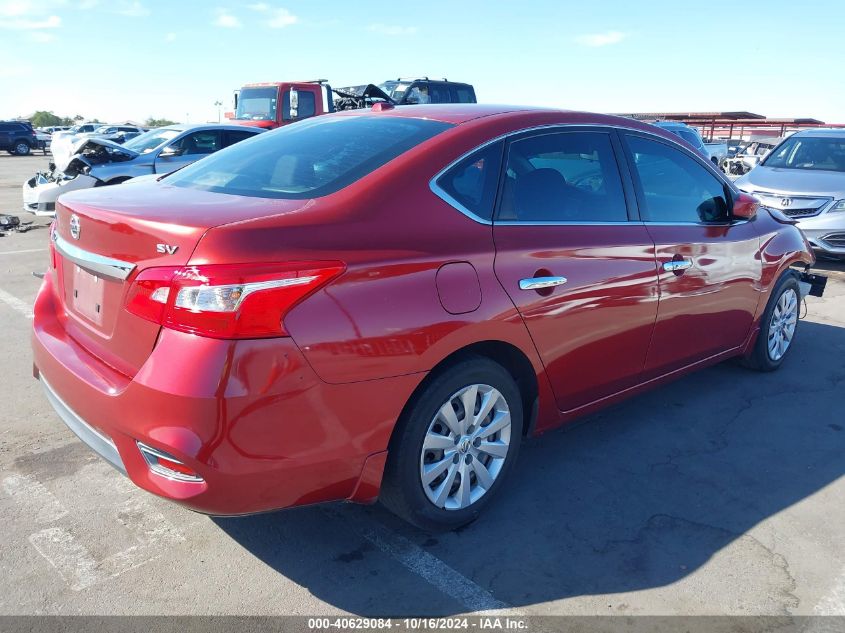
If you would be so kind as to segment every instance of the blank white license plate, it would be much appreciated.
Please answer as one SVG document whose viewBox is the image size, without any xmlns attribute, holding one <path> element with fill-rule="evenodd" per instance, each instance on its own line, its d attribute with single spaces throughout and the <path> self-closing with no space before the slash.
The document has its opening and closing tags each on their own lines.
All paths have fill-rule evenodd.
<svg viewBox="0 0 845 633">
<path fill-rule="evenodd" d="M 102 325 L 103 313 L 104 284 L 103 280 L 83 269 L 78 266 L 74 266 L 73 283 L 73 306 L 75 311 L 98 325 Z"/>
</svg>

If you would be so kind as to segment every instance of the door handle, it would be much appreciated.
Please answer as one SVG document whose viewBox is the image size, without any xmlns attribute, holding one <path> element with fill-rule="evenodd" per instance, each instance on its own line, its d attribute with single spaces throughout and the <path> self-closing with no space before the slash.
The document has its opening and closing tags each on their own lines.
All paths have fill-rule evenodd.
<svg viewBox="0 0 845 633">
<path fill-rule="evenodd" d="M 679 260 L 673 260 L 663 263 L 663 267 L 664 271 L 669 272 L 681 272 L 690 268 L 693 266 L 692 260 L 686 259 L 681 259 Z"/>
<path fill-rule="evenodd" d="M 519 288 L 522 290 L 535 290 L 557 286 L 567 283 L 567 279 L 564 277 L 550 276 L 544 277 L 536 277 L 521 279 L 519 282 Z"/>
</svg>

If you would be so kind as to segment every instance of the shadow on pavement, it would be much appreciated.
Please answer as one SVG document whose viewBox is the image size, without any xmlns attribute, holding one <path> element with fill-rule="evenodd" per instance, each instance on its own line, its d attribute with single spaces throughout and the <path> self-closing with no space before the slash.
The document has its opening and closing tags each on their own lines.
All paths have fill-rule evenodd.
<svg viewBox="0 0 845 633">
<path fill-rule="evenodd" d="M 787 561 L 747 532 L 756 525 L 823 489 L 845 473 L 845 436 L 841 397 L 845 380 L 845 328 L 804 322 L 798 333 L 797 344 L 781 371 L 759 375 L 730 362 L 710 368 L 606 411 L 568 432 L 554 432 L 526 443 L 511 481 L 497 502 L 476 523 L 456 533 L 432 535 L 408 527 L 378 507 L 343 507 L 336 516 L 314 507 L 241 519 L 214 519 L 218 526 L 255 556 L 333 607 L 361 615 L 444 615 L 466 611 L 465 607 L 389 558 L 342 521 L 351 514 L 388 525 L 509 605 L 520 607 L 575 596 L 624 592 L 662 587 L 687 577 L 731 543 L 733 554 L 723 561 L 726 584 L 751 577 L 759 585 L 732 592 L 727 584 L 718 596 L 693 594 L 688 598 L 716 613 L 744 608 L 739 600 L 754 600 L 755 606 L 776 614 L 797 601 Z"/>
</svg>

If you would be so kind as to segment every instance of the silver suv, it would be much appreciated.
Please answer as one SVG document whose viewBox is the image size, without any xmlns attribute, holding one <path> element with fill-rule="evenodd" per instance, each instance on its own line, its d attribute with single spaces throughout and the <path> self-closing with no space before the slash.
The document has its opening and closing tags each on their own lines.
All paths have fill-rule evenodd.
<svg viewBox="0 0 845 633">
<path fill-rule="evenodd" d="M 819 254 L 845 259 L 845 129 L 813 129 L 795 133 L 776 146 L 760 164 L 735 182 L 740 189 L 759 198 L 763 205 L 776 209 L 795 219 L 813 247 Z"/>
</svg>

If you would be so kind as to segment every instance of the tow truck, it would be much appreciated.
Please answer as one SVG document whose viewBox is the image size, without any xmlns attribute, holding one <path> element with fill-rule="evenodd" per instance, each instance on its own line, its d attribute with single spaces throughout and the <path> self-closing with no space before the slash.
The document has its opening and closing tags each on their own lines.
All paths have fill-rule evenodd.
<svg viewBox="0 0 845 633">
<path fill-rule="evenodd" d="M 404 105 L 424 103 L 476 103 L 474 88 L 469 84 L 425 77 L 412 77 L 386 81 L 379 85 L 369 84 L 333 89 L 326 79 L 284 82 L 250 83 L 233 93 L 234 112 L 225 113 L 231 123 L 267 128 L 275 128 L 315 116 L 342 110 L 367 108 L 379 102 L 394 105 Z"/>
</svg>

